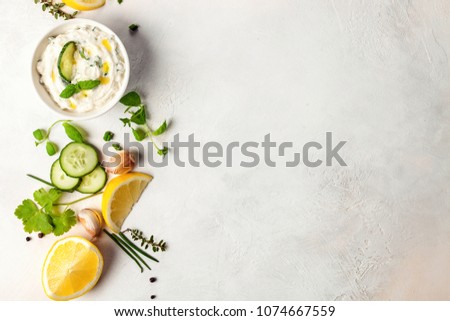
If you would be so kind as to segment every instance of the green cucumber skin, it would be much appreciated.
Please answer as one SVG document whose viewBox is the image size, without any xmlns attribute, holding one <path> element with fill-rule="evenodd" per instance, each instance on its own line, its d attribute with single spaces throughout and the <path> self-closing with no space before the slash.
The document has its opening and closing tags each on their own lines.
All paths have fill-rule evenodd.
<svg viewBox="0 0 450 321">
<path fill-rule="evenodd" d="M 83 194 L 94 194 L 102 190 L 106 184 L 108 179 L 107 174 L 104 168 L 100 166 L 100 163 L 91 173 L 86 175 L 82 178 L 80 179 L 80 183 L 77 187 L 76 191 L 77 191 Z M 104 178 L 103 182 L 101 186 L 94 190 L 83 190 L 82 184 L 83 182 L 83 178 L 90 175 L 91 174 L 98 169 L 101 169 L 104 174 Z"/>
<path fill-rule="evenodd" d="M 95 148 L 88 144 L 84 143 L 82 143 L 72 142 L 65 146 L 62 150 L 60 154 L 60 164 L 63 171 L 70 177 L 77 178 L 81 178 L 89 174 L 96 169 L 97 166 L 99 162 L 98 157 L 97 150 L 96 152 Z M 67 168 L 65 168 L 67 164 L 64 164 L 64 156 L 66 152 L 67 154 L 68 149 L 72 148 L 75 145 L 80 145 L 87 147 L 87 148 L 92 150 L 95 155 L 95 162 L 93 162 L 93 167 L 92 165 L 78 175 L 72 174 L 72 175 L 68 172 Z"/>
<path fill-rule="evenodd" d="M 68 192 L 72 192 L 76 190 L 81 183 L 81 179 L 78 179 L 78 183 L 72 187 L 70 188 L 61 188 L 61 186 L 57 186 L 60 184 L 55 183 L 55 181 L 53 179 L 53 175 L 54 167 L 57 162 L 59 163 L 59 159 L 58 159 L 52 164 L 50 172 L 50 179 L 52 184 L 60 190 L 63 191 Z M 73 177 L 68 176 L 71 178 Z M 62 168 L 61 169 L 62 171 Z"/>
<path fill-rule="evenodd" d="M 64 66 L 63 65 L 65 62 L 67 57 L 66 54 L 67 50 L 71 50 L 72 51 L 72 55 L 71 59 L 74 60 L 73 56 L 76 50 L 76 44 L 74 41 L 70 41 L 64 45 L 60 53 L 57 64 L 58 66 L 58 70 L 59 74 L 63 80 L 67 83 L 71 83 L 73 75 L 71 70 L 71 74 L 70 76 L 65 74 Z M 73 49 L 71 48 L 73 45 Z"/>
</svg>

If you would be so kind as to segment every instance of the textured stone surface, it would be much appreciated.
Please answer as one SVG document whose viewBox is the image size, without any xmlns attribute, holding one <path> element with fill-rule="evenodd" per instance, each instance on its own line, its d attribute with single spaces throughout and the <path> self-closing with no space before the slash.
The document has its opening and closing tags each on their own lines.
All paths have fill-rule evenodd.
<svg viewBox="0 0 450 321">
<path fill-rule="evenodd" d="M 175 167 L 141 169 L 156 176 L 126 223 L 165 238 L 170 247 L 151 273 L 140 274 L 134 264 L 103 237 L 98 241 L 107 263 L 101 281 L 83 300 L 146 300 L 154 293 L 162 300 L 232 300 L 297 300 L 450 299 L 450 221 L 449 210 L 450 86 L 448 53 L 450 49 L 450 3 L 444 0 L 402 1 L 297 1 L 215 0 L 183 1 L 125 0 L 121 7 L 113 0 L 100 10 L 79 15 L 103 22 L 119 34 L 128 49 L 133 69 L 129 88 L 144 93 L 154 126 L 167 117 L 174 121 L 164 140 L 170 141 L 177 132 L 184 138 L 193 133 L 200 142 L 261 141 L 268 132 L 276 142 L 291 141 L 299 148 L 311 139 L 323 143 L 326 131 L 332 131 L 336 140 L 348 140 L 341 152 L 349 167 L 287 168 L 281 164 L 274 169 L 263 165 L 250 169 L 234 167 L 205 168 Z M 37 127 L 44 127 L 57 118 L 38 100 L 30 80 L 30 61 L 35 43 L 55 22 L 30 1 L 2 1 L 0 25 L 0 94 L 0 132 L 3 150 L 0 191 L 2 274 L 0 299 L 45 299 L 40 282 L 41 264 L 54 239 L 50 236 L 27 243 L 20 223 L 13 215 L 14 208 L 40 185 L 26 178 L 26 172 L 46 177 L 51 161 L 42 148 L 36 149 L 30 132 Z M 81 124 L 89 131 L 91 142 L 100 145 L 103 131 L 112 130 L 121 138 L 120 106 L 104 116 Z M 127 26 L 133 22 L 142 25 L 136 35 L 130 35 Z M 149 276 L 158 276 L 158 281 L 150 286 Z M 63 131 L 55 131 L 62 144 Z"/>
</svg>

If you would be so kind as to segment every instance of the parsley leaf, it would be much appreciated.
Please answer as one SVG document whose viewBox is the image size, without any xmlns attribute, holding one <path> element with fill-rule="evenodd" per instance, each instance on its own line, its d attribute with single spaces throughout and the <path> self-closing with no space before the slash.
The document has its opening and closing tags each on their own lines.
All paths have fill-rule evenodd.
<svg viewBox="0 0 450 321">
<path fill-rule="evenodd" d="M 22 202 L 22 204 L 17 207 L 14 213 L 16 217 L 22 220 L 27 220 L 29 219 L 39 210 L 37 206 L 32 200 L 28 199 L 27 199 Z"/>
<path fill-rule="evenodd" d="M 141 99 L 139 95 L 134 91 L 132 91 L 127 94 L 120 99 L 120 103 L 127 106 L 136 106 L 136 107 L 141 105 Z"/>
<path fill-rule="evenodd" d="M 53 203 L 54 203 L 59 199 L 61 195 L 61 191 L 55 188 L 49 189 L 51 190 L 47 191 L 43 188 L 40 189 L 34 192 L 33 196 L 35 201 L 41 206 L 48 212 L 52 212 Z"/>
<path fill-rule="evenodd" d="M 69 231 L 71 227 L 75 225 L 77 221 L 76 218 L 75 213 L 72 209 L 68 209 L 63 212 L 64 213 L 52 214 L 49 216 L 51 217 L 54 227 L 53 232 L 55 236 L 59 236 Z"/>
<path fill-rule="evenodd" d="M 53 225 L 51 223 L 51 218 L 44 212 L 40 210 L 37 210 L 31 218 L 25 221 L 23 221 L 24 227 L 25 232 L 31 233 L 32 232 L 41 232 L 45 234 L 47 234 L 51 233 L 53 229 Z"/>
<path fill-rule="evenodd" d="M 120 118 L 120 119 L 122 122 L 125 128 L 126 125 L 127 126 L 131 127 L 131 120 L 127 118 Z"/>
</svg>

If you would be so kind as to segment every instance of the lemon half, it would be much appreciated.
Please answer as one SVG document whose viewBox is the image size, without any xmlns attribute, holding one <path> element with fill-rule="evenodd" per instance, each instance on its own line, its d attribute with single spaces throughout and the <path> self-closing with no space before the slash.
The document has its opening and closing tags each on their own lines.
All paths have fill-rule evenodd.
<svg viewBox="0 0 450 321">
<path fill-rule="evenodd" d="M 106 186 L 103 194 L 102 203 L 102 212 L 106 224 L 113 232 L 118 233 L 122 226 L 124 221 L 128 216 L 134 205 L 139 199 L 142 193 L 148 184 L 152 180 L 152 176 L 142 173 L 127 173 L 113 178 Z"/>
<path fill-rule="evenodd" d="M 45 293 L 51 299 L 61 301 L 74 299 L 86 293 L 92 289 L 100 278 L 103 267 L 103 258 L 97 247 L 86 239 L 81 237 L 72 236 L 64 238 L 55 242 L 47 255 L 43 266 L 42 275 L 42 282 Z"/>
<path fill-rule="evenodd" d="M 97 9 L 101 7 L 105 4 L 106 0 L 62 0 L 62 2 L 66 4 L 68 6 L 76 10 L 83 11 L 87 11 Z"/>
</svg>

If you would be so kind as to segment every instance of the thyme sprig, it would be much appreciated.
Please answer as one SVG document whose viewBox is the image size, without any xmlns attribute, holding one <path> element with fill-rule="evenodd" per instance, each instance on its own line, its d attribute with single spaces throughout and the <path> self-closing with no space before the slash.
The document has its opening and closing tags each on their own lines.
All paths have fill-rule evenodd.
<svg viewBox="0 0 450 321">
<path fill-rule="evenodd" d="M 157 242 L 154 240 L 154 236 L 152 235 L 147 240 L 143 234 L 143 232 L 137 229 L 127 229 L 121 232 L 123 234 L 130 231 L 131 237 L 134 241 L 140 241 L 140 246 L 146 249 L 148 249 L 151 245 L 153 252 L 163 251 L 161 252 L 167 251 L 166 242 L 163 241 L 165 240 L 159 240 L 161 241 Z"/>
<path fill-rule="evenodd" d="M 78 13 L 78 11 L 76 11 L 71 14 L 64 11 L 62 9 L 65 5 L 65 3 L 57 3 L 56 4 L 54 0 L 34 0 L 35 4 L 40 4 L 42 5 L 42 9 L 43 11 L 47 11 L 49 13 L 56 19 L 62 18 L 66 20 L 73 19 Z"/>
</svg>

